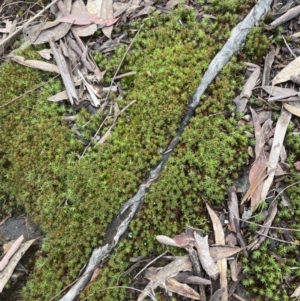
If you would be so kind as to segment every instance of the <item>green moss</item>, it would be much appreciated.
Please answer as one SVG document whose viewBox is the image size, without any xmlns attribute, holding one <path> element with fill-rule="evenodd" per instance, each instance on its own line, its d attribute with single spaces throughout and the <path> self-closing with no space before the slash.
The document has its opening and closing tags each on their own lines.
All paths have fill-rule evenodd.
<svg viewBox="0 0 300 301">
<path fill-rule="evenodd" d="M 266 34 L 264 33 L 264 29 L 261 27 L 255 27 L 250 30 L 250 31 L 247 37 L 246 43 L 245 44 L 244 51 L 250 61 L 257 61 L 262 59 L 263 55 L 267 53 L 268 49 L 270 48 L 271 42 L 268 38 Z"/>
<path fill-rule="evenodd" d="M 123 203 L 134 194 L 147 173 L 160 159 L 163 151 L 176 131 L 192 94 L 199 83 L 211 60 L 223 44 L 234 24 L 224 25 L 230 19 L 228 14 L 216 21 L 205 19 L 199 23 L 192 11 L 179 8 L 175 14 L 158 16 L 146 20 L 144 28 L 126 58 L 120 72 L 136 71 L 136 75 L 122 80 L 125 98 L 117 101 L 120 109 L 135 99 L 136 103 L 121 116 L 116 127 L 104 145 L 90 147 L 81 161 L 76 158 L 84 151 L 84 146 L 60 120 L 60 116 L 67 113 L 63 107 L 46 101 L 48 96 L 59 91 L 61 87 L 60 81 L 54 81 L 0 111 L 1 117 L 0 137 L 1 191 L 3 208 L 8 211 L 17 205 L 24 206 L 47 233 L 32 277 L 24 291 L 24 300 L 48 300 L 75 279 L 94 247 L 100 244 L 108 224 Z M 121 254 L 111 256 L 107 265 L 101 271 L 102 277 L 83 293 L 91 300 L 124 300 L 123 290 L 109 290 L 100 292 L 102 288 L 116 284 L 118 275 L 128 267 L 128 256 L 146 255 L 153 250 L 157 252 L 163 248 L 154 241 L 157 234 L 174 235 L 182 231 L 186 223 L 209 231 L 208 223 L 202 212 L 204 200 L 219 205 L 224 197 L 226 188 L 236 176 L 245 159 L 248 140 L 243 127 L 238 127 L 235 119 L 231 115 L 233 109 L 232 102 L 237 88 L 242 82 L 242 65 L 233 58 L 212 85 L 185 132 L 178 146 L 159 179 L 145 199 L 143 208 L 130 227 L 131 236 L 119 248 Z M 46 74 L 10 63 L 1 67 L 0 79 L 1 105 L 41 82 Z M 83 109 L 78 118 L 77 127 L 85 139 L 91 139 L 105 115 L 90 116 Z M 121 47 L 111 59 L 99 54 L 95 58 L 101 67 L 107 69 L 107 76 L 103 82 L 109 83 L 125 50 Z M 237 15 L 232 14 L 232 22 L 238 22 Z M 127 278 L 122 278 L 121 283 L 126 283 Z M 137 28 L 133 25 L 133 34 Z"/>
<path fill-rule="evenodd" d="M 258 249 L 254 251 L 249 258 L 242 258 L 243 272 L 247 274 L 242 281 L 242 283 L 250 296 L 255 296 L 257 300 L 289 300 L 289 295 L 291 295 L 295 286 L 291 283 L 289 283 L 290 288 L 282 283 L 282 279 L 286 279 L 293 274 L 291 269 L 289 267 L 291 263 L 287 260 L 281 259 L 273 253 L 269 251 L 269 243 L 265 243 Z M 295 250 L 295 246 L 290 245 L 286 248 Z"/>
</svg>

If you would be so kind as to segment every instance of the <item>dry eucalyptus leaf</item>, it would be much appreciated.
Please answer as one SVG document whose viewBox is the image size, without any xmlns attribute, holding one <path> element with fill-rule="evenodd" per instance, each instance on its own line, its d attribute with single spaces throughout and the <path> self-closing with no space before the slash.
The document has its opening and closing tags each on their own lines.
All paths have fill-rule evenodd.
<svg viewBox="0 0 300 301">
<path fill-rule="evenodd" d="M 284 14 L 278 18 L 270 24 L 266 26 L 265 26 L 267 30 L 271 30 L 290 20 L 299 15 L 300 11 L 300 5 L 299 5 L 295 7 L 291 9 L 290 9 Z"/>
<path fill-rule="evenodd" d="M 210 254 L 208 242 L 208 236 L 203 237 L 198 234 L 195 231 L 194 235 L 196 243 L 196 247 L 198 252 L 199 259 L 203 268 L 209 276 L 215 280 L 218 278 L 219 274 L 219 270 L 218 266 L 213 259 Z"/>
<path fill-rule="evenodd" d="M 158 235 L 156 238 L 159 242 L 163 244 L 172 246 L 177 247 L 182 247 L 174 241 L 175 240 L 167 236 L 163 235 Z"/>
<path fill-rule="evenodd" d="M 85 25 L 96 24 L 100 26 L 101 27 L 109 26 L 115 23 L 118 19 L 101 19 L 94 15 L 87 12 L 79 12 L 71 14 L 62 17 L 58 19 L 58 21 L 63 22 L 70 23 L 76 25 Z"/>
<path fill-rule="evenodd" d="M 272 86 L 274 86 L 279 83 L 285 82 L 289 80 L 290 80 L 291 76 L 298 76 L 300 73 L 300 57 L 298 57 L 295 59 L 284 68 L 276 75 L 272 81 Z"/>
<path fill-rule="evenodd" d="M 261 70 L 259 66 L 256 66 L 256 67 L 252 73 L 249 77 L 244 85 L 243 89 L 240 95 L 240 98 L 247 98 L 247 99 L 251 97 L 253 89 L 254 89 L 258 80 L 260 76 L 260 72 Z"/>
<path fill-rule="evenodd" d="M 280 151 L 282 147 L 287 128 L 290 122 L 291 118 L 291 113 L 287 111 L 284 109 L 282 109 L 281 114 L 277 122 L 274 135 L 274 139 L 273 141 L 269 159 L 267 172 L 269 177 L 265 180 L 261 195 L 261 200 L 265 200 L 266 198 L 273 181 L 275 174 L 276 167 L 278 163 L 279 159 Z"/>
<path fill-rule="evenodd" d="M 296 298 L 300 296 L 300 286 L 298 286 L 290 297 L 292 298 Z"/>
<path fill-rule="evenodd" d="M 213 260 L 216 261 L 230 257 L 242 251 L 242 248 L 236 247 L 232 247 L 227 245 L 224 245 L 220 246 L 211 246 L 210 249 L 210 254 Z"/>
<path fill-rule="evenodd" d="M 286 103 L 283 103 L 284 108 L 291 113 L 296 116 L 300 117 L 300 108 L 296 107 Z"/>
<path fill-rule="evenodd" d="M 22 65 L 33 68 L 45 71 L 59 73 L 59 68 L 55 65 L 46 62 L 35 60 L 25 60 L 25 58 L 21 56 L 16 56 L 16 55 L 10 58 L 10 59 Z"/>
<path fill-rule="evenodd" d="M 170 292 L 176 293 L 187 298 L 190 298 L 196 300 L 200 300 L 200 295 L 196 291 L 186 284 L 181 283 L 177 281 L 177 280 L 173 278 L 169 278 L 165 283 L 166 285 L 167 291 L 172 291 Z"/>
<path fill-rule="evenodd" d="M 298 95 L 298 92 L 296 90 L 288 88 L 277 87 L 267 86 L 262 86 L 262 89 L 266 91 L 269 94 L 275 97 L 279 96 L 283 96 L 288 97 Z"/>
<path fill-rule="evenodd" d="M 7 266 L 5 267 L 3 271 L 0 272 L 0 293 L 1 293 L 6 284 L 9 280 L 16 266 L 24 254 L 27 250 L 32 244 L 36 239 L 32 239 L 32 240 L 27 241 L 24 243 L 20 245 L 20 246 L 9 262 Z"/>
<path fill-rule="evenodd" d="M 40 51 L 37 51 L 41 56 L 42 57 L 47 60 L 50 60 L 51 59 L 53 54 L 52 53 L 51 49 L 44 49 Z"/>
<path fill-rule="evenodd" d="M 222 225 L 217 215 L 211 208 L 207 203 L 206 205 L 207 209 L 213 224 L 213 226 L 215 237 L 215 243 L 221 245 L 225 245 L 225 237 Z M 220 285 L 223 290 L 222 289 L 221 301 L 227 301 L 228 299 L 228 292 L 227 271 L 227 263 L 226 259 L 220 259 L 222 260 L 218 260 L 217 264 L 220 271 Z"/>
<path fill-rule="evenodd" d="M 73 26 L 72 29 L 77 32 L 76 33 L 78 36 L 83 37 L 90 36 L 94 34 L 97 30 L 97 25 L 93 23 L 87 26 Z M 80 12 L 87 12 L 86 6 L 82 0 L 77 0 L 72 4 L 71 13 L 72 14 Z"/>
<path fill-rule="evenodd" d="M 12 245 L 8 251 L 7 251 L 5 255 L 2 259 L 0 263 L 0 273 L 6 267 L 9 261 L 17 251 L 19 248 L 21 244 L 24 239 L 24 237 L 22 234 Z"/>
<path fill-rule="evenodd" d="M 184 271 L 191 271 L 192 269 L 192 264 L 190 260 L 188 255 L 186 255 L 177 258 L 157 272 L 153 278 L 148 284 L 138 298 L 138 301 L 144 300 L 148 295 L 152 295 L 154 291 L 159 285 L 163 285 L 169 278 L 176 276 L 179 272 Z"/>
<path fill-rule="evenodd" d="M 113 0 L 88 0 L 87 5 L 87 9 L 89 13 L 94 14 L 99 18 L 101 19 L 112 20 L 113 18 Z M 113 27 L 109 26 L 102 29 L 103 32 L 110 40 Z"/>
<path fill-rule="evenodd" d="M 66 90 L 63 91 L 58 93 L 48 98 L 47 100 L 53 102 L 57 102 L 68 99 L 68 95 L 66 91 Z"/>
<path fill-rule="evenodd" d="M 66 23 L 62 23 L 58 21 L 54 21 L 52 22 L 48 22 L 45 24 L 40 24 L 33 26 L 28 27 L 24 29 L 25 41 L 29 41 L 33 44 L 42 44 L 48 42 L 52 37 L 56 41 L 66 36 L 72 25 L 73 24 Z"/>
</svg>

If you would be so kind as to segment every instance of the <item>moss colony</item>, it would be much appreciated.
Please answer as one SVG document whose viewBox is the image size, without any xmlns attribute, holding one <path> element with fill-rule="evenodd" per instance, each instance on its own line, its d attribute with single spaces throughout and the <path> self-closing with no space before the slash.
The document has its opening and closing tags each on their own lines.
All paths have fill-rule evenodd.
<svg viewBox="0 0 300 301">
<path fill-rule="evenodd" d="M 83 152 L 84 146 L 60 120 L 61 116 L 69 113 L 65 107 L 47 102 L 46 98 L 62 89 L 60 82 L 56 80 L 0 110 L 1 123 L 0 130 L 0 170 L 2 211 L 6 212 L 25 207 L 39 225 L 47 232 L 33 273 L 23 292 L 23 300 L 49 300 L 63 288 L 75 280 L 90 255 L 93 248 L 100 244 L 109 223 L 123 203 L 134 194 L 147 173 L 161 159 L 161 154 L 176 131 L 192 94 L 195 90 L 214 55 L 218 52 L 230 34 L 231 29 L 247 11 L 246 1 L 234 1 L 234 6 L 224 6 L 216 20 L 204 19 L 198 22 L 192 10 L 179 9 L 173 14 L 152 17 L 145 21 L 145 25 L 127 57 L 120 72 L 136 71 L 136 75 L 122 80 L 125 98 L 117 100 L 121 110 L 135 98 L 136 103 L 121 116 L 115 129 L 104 145 L 91 147 L 80 161 L 76 155 Z M 162 234 L 173 236 L 181 232 L 186 224 L 210 230 L 203 212 L 204 200 L 214 204 L 221 204 L 225 196 L 225 189 L 237 175 L 246 158 L 248 141 L 244 127 L 237 127 L 237 120 L 231 116 L 233 111 L 232 100 L 243 81 L 242 64 L 233 58 L 222 71 L 210 87 L 201 105 L 185 131 L 177 148 L 165 167 L 163 173 L 144 200 L 144 205 L 130 227 L 130 237 L 120 243 L 117 249 L 100 271 L 100 277 L 81 294 L 88 300 L 124 300 L 132 296 L 128 290 L 116 289 L 102 290 L 119 284 L 128 285 L 130 278 L 120 276 L 129 265 L 129 256 L 138 256 L 162 251 L 162 247 L 155 242 L 155 235 Z M 11 63 L 1 65 L 0 82 L 1 105 L 42 82 L 47 74 Z M 83 109 L 78 116 L 77 128 L 87 139 L 96 132 L 103 115 L 90 116 Z M 125 50 L 121 46 L 110 60 L 98 53 L 95 58 L 102 70 L 107 70 L 105 82 L 109 83 Z M 26 51 L 26 57 L 36 56 L 35 51 Z M 218 10 L 221 1 L 213 1 L 213 5 Z M 133 24 L 132 35 L 140 25 Z M 84 125 L 90 120 L 88 127 Z"/>
</svg>

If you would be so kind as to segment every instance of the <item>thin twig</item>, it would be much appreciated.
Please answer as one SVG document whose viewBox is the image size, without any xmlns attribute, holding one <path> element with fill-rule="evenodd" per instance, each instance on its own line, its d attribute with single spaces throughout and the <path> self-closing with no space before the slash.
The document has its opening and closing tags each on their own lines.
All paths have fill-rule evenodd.
<svg viewBox="0 0 300 301">
<path fill-rule="evenodd" d="M 134 280 L 135 279 L 149 266 L 163 256 L 170 251 L 165 251 L 165 252 L 161 254 L 148 263 L 147 265 L 134 276 Z"/>
<path fill-rule="evenodd" d="M 299 244 L 292 242 L 285 241 L 277 238 L 272 237 L 268 235 L 261 233 L 257 231 L 256 232 L 258 235 L 263 236 L 267 238 L 269 238 L 273 240 L 288 244 L 292 244 L 298 246 L 300 246 L 300 244 Z"/>
<path fill-rule="evenodd" d="M 297 57 L 288 44 L 286 40 L 282 34 L 281 36 L 287 48 L 294 58 L 298 58 Z"/>
<path fill-rule="evenodd" d="M 248 221 L 241 218 L 239 218 L 239 220 L 246 223 L 255 225 L 263 228 L 267 228 L 276 230 L 289 231 L 299 232 L 300 230 L 288 228 L 275 227 L 263 225 L 253 222 Z"/>
</svg>

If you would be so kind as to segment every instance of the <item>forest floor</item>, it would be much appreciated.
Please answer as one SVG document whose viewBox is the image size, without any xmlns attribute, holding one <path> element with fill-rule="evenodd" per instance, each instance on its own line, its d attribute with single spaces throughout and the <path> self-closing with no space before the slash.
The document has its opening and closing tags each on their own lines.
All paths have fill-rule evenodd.
<svg viewBox="0 0 300 301">
<path fill-rule="evenodd" d="M 78 300 L 142 300 L 148 295 L 154 300 L 255 300 L 288 300 L 300 295 L 299 249 L 300 213 L 299 175 L 300 165 L 300 98 L 299 23 L 300 5 L 295 1 L 274 1 L 257 26 L 252 29 L 240 50 L 218 74 L 201 99 L 201 103 L 195 111 L 188 111 L 190 100 L 212 60 L 230 36 L 230 30 L 248 14 L 257 1 L 136 1 L 58 1 L 49 9 L 43 10 L 51 1 L 38 2 L 5 0 L 0 6 L 0 48 L 2 55 L 0 74 L 0 138 L 3 142 L 0 148 L 0 217 L 0 241 L 3 246 L 0 274 L 1 300 L 59 300 L 73 280 L 79 279 L 92 252 L 100 246 L 118 247 L 112 255 L 96 264 Z M 137 211 L 132 211 L 135 218 L 128 229 L 118 232 L 126 218 L 132 220 L 130 206 L 125 213 L 120 210 L 125 202 L 134 198 L 137 191 L 142 193 Z M 42 10 L 40 15 L 11 40 L 11 35 Z M 117 293 L 102 291 L 115 285 L 123 288 Z M 23 235 L 24 242 L 13 249 L 12 243 Z M 141 292 L 129 291 L 129 286 Z"/>
</svg>

